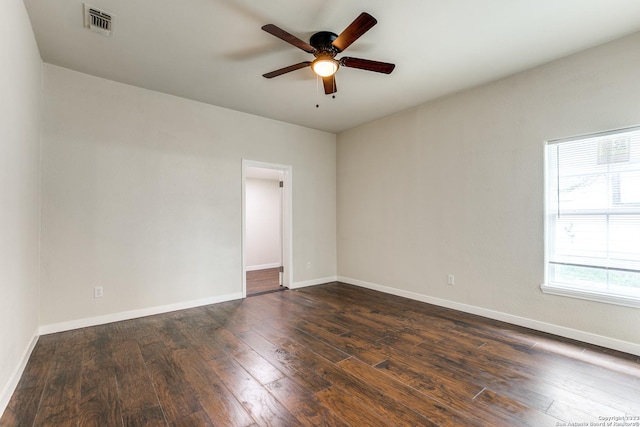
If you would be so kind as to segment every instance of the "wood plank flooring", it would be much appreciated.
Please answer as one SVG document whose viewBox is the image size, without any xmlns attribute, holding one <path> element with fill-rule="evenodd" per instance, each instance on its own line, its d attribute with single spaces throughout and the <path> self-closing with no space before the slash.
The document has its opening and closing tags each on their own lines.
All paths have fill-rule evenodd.
<svg viewBox="0 0 640 427">
<path fill-rule="evenodd" d="M 12 399 L 0 422 L 0 426 L 459 426 L 555 426 L 629 419 L 627 423 L 640 423 L 640 364 L 639 357 L 564 339 L 491 320 L 339 283 L 333 283 L 298 290 L 265 294 L 246 299 L 40 337 Z"/>
<path fill-rule="evenodd" d="M 287 289 L 287 288 L 280 286 L 279 274 L 279 268 L 270 268 L 272 269 L 267 269 L 251 271 L 246 271 L 246 282 L 247 296 L 262 294 L 264 293 L 278 291 Z"/>
</svg>

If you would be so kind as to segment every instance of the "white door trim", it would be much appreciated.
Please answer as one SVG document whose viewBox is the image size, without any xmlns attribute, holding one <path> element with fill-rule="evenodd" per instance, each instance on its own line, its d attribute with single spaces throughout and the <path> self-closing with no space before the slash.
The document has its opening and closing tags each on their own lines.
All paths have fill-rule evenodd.
<svg viewBox="0 0 640 427">
<path fill-rule="evenodd" d="M 242 256 L 242 298 L 246 298 L 246 256 L 245 252 L 246 244 L 246 172 L 248 167 L 255 167 L 275 170 L 280 172 L 281 179 L 284 185 L 282 195 L 282 264 L 284 269 L 284 273 L 282 277 L 282 285 L 286 287 L 291 287 L 293 259 L 292 258 L 292 242 L 293 238 L 292 225 L 292 166 L 242 159 Z"/>
</svg>

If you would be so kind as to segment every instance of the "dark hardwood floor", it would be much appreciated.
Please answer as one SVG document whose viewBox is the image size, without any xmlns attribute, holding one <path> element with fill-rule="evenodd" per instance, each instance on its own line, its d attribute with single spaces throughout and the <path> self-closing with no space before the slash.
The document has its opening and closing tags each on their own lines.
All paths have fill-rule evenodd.
<svg viewBox="0 0 640 427">
<path fill-rule="evenodd" d="M 576 342 L 471 315 L 339 283 L 334 283 L 291 291 L 270 293 L 246 299 L 44 336 L 40 338 L 1 422 L 1 426 L 320 426 L 558 426 L 570 423 L 619 421 L 628 415 L 628 423 L 640 423 L 640 368 L 639 357 Z"/>
<path fill-rule="evenodd" d="M 246 271 L 246 282 L 247 296 L 262 294 L 264 293 L 278 291 L 287 289 L 287 288 L 280 286 L 279 274 L 280 268 L 270 268 L 272 269 L 267 269 L 251 271 Z"/>
</svg>

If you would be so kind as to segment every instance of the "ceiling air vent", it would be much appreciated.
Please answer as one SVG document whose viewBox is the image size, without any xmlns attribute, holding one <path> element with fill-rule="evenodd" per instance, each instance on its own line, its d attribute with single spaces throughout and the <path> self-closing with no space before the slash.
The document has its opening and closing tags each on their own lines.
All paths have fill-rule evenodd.
<svg viewBox="0 0 640 427">
<path fill-rule="evenodd" d="M 85 18 L 85 27 L 86 27 L 95 32 L 105 36 L 111 36 L 114 15 L 110 13 L 100 10 L 87 4 L 84 4 Z"/>
</svg>

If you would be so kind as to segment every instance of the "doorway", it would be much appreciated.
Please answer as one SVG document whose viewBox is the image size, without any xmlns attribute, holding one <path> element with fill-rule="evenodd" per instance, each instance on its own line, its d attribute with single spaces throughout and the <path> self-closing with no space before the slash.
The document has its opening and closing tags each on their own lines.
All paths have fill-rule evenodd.
<svg viewBox="0 0 640 427">
<path fill-rule="evenodd" d="M 242 249 L 243 269 L 242 273 L 243 297 L 288 289 L 291 278 L 291 201 L 292 194 L 291 189 L 292 175 L 291 166 L 244 160 L 242 160 L 242 221 L 243 243 Z"/>
</svg>

